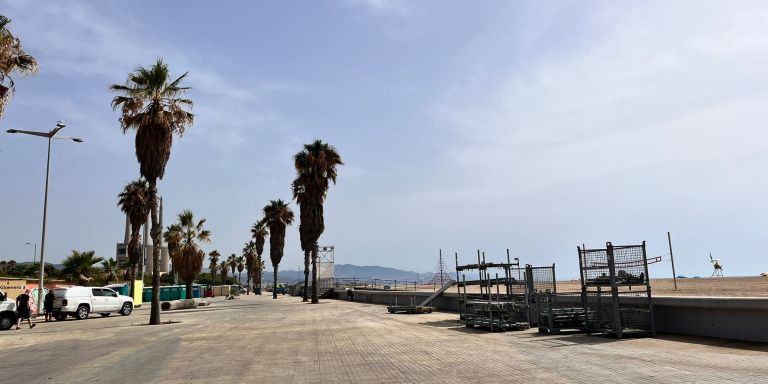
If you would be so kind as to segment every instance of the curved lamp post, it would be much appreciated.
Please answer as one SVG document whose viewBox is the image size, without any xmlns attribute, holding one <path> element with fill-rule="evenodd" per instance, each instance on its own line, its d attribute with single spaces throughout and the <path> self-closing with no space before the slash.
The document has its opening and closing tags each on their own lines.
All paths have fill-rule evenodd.
<svg viewBox="0 0 768 384">
<path fill-rule="evenodd" d="M 6 130 L 9 133 L 18 133 L 47 138 L 48 142 L 47 162 L 46 171 L 43 220 L 40 256 L 40 267 L 39 284 L 37 302 L 38 307 L 42 303 L 42 299 L 44 286 L 44 256 L 46 232 L 47 204 L 48 192 L 48 185 L 50 165 L 51 139 L 69 140 L 80 143 L 84 141 L 82 139 L 75 137 L 54 137 L 58 132 L 66 126 L 62 121 L 57 121 L 55 128 L 48 132 L 28 131 L 13 129 Z"/>
</svg>

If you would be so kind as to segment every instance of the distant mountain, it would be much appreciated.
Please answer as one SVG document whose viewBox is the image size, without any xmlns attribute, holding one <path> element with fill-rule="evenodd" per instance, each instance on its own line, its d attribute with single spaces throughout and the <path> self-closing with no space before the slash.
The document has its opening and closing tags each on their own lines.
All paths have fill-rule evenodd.
<svg viewBox="0 0 768 384">
<path fill-rule="evenodd" d="M 45 265 L 46 267 L 50 267 L 51 266 L 59 270 L 63 269 L 63 264 L 55 264 L 46 262 Z M 31 265 L 34 263 L 32 262 L 17 262 L 16 265 Z"/>
<path fill-rule="evenodd" d="M 429 281 L 432 277 L 432 273 L 420 273 L 392 268 L 377 266 L 360 266 L 348 264 L 336 264 L 334 267 L 334 277 L 341 278 L 374 279 L 399 280 L 406 281 Z M 293 270 L 279 270 L 278 275 L 279 281 L 285 283 L 294 283 L 299 281 L 303 281 L 304 276 L 303 271 Z M 272 281 L 272 272 L 265 270 L 263 279 L 265 283 Z"/>
</svg>

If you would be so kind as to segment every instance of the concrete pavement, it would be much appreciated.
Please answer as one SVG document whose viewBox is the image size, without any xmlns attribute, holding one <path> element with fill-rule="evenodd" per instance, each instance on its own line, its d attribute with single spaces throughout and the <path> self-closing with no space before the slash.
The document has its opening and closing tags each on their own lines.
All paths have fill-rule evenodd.
<svg viewBox="0 0 768 384">
<path fill-rule="evenodd" d="M 161 319 L 178 323 L 150 327 L 139 325 L 148 321 L 148 308 L 137 310 L 130 316 L 92 317 L 88 320 L 42 323 L 34 329 L 0 332 L 0 371 L 3 383 L 375 383 L 499 383 L 522 382 L 572 383 L 753 383 L 765 381 L 768 376 L 768 345 L 679 337 L 622 340 L 580 335 L 540 336 L 535 331 L 492 333 L 456 326 L 457 314 L 390 315 L 383 306 L 327 300 L 317 305 L 302 304 L 298 298 L 281 296 L 275 301 L 269 296 L 242 296 L 236 301 L 216 300 L 211 306 L 163 313 Z"/>
</svg>

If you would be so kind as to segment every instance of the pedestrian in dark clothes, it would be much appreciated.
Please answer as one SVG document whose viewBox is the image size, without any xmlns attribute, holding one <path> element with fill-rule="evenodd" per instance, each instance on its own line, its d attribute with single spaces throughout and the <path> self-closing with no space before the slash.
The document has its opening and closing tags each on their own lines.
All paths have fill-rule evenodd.
<svg viewBox="0 0 768 384">
<path fill-rule="evenodd" d="M 29 303 L 30 303 L 31 297 L 29 296 L 30 290 L 26 289 L 24 293 L 20 294 L 16 299 L 17 315 L 17 323 L 16 330 L 20 330 L 20 325 L 23 319 L 27 319 L 30 329 L 35 327 L 37 325 L 31 323 L 31 311 Z"/>
<path fill-rule="evenodd" d="M 47 322 L 51 321 L 55 296 L 52 290 L 49 290 L 44 299 L 45 321 Z"/>
</svg>

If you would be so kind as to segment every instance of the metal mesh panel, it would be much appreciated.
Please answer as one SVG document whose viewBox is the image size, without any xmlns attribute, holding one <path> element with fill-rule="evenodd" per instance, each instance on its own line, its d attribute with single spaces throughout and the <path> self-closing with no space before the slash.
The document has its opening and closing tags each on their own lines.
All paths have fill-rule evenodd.
<svg viewBox="0 0 768 384">
<path fill-rule="evenodd" d="M 654 331 L 652 315 L 652 310 L 647 292 L 628 292 L 619 292 L 619 311 L 621 320 L 622 330 L 624 334 L 631 332 L 645 333 Z"/>
<path fill-rule="evenodd" d="M 610 273 L 608 261 L 608 254 L 606 249 L 597 249 L 593 250 L 583 249 L 579 249 L 579 253 L 581 264 L 581 278 L 584 285 L 610 285 Z"/>
<path fill-rule="evenodd" d="M 555 271 L 554 263 L 552 266 L 548 266 L 536 267 L 529 265 L 526 266 L 526 277 L 525 279 L 529 294 L 533 295 L 537 292 L 556 292 Z"/>
<path fill-rule="evenodd" d="M 526 273 L 525 268 L 521 268 L 510 268 L 509 290 L 511 295 L 516 296 L 525 297 L 526 291 Z"/>
<path fill-rule="evenodd" d="M 543 292 L 545 293 L 536 293 L 536 307 L 539 332 L 547 332 L 555 334 L 563 330 L 585 329 L 585 311 L 582 305 L 582 294 L 579 292 L 561 293 Z"/>
<path fill-rule="evenodd" d="M 647 262 L 644 245 L 613 246 L 608 242 L 606 249 L 579 249 L 582 284 L 589 286 L 609 286 L 614 282 L 618 285 L 642 285 L 648 283 L 646 274 Z"/>
<path fill-rule="evenodd" d="M 612 247 L 616 280 L 617 284 L 624 285 L 642 285 L 646 283 L 646 278 L 645 274 L 646 268 L 646 261 L 644 249 L 644 245 L 633 245 L 629 246 L 614 246 Z"/>
<path fill-rule="evenodd" d="M 635 333 L 653 333 L 652 309 L 647 292 L 617 292 L 618 301 L 615 306 L 612 292 L 585 292 L 586 323 L 588 331 L 623 336 Z"/>
</svg>

